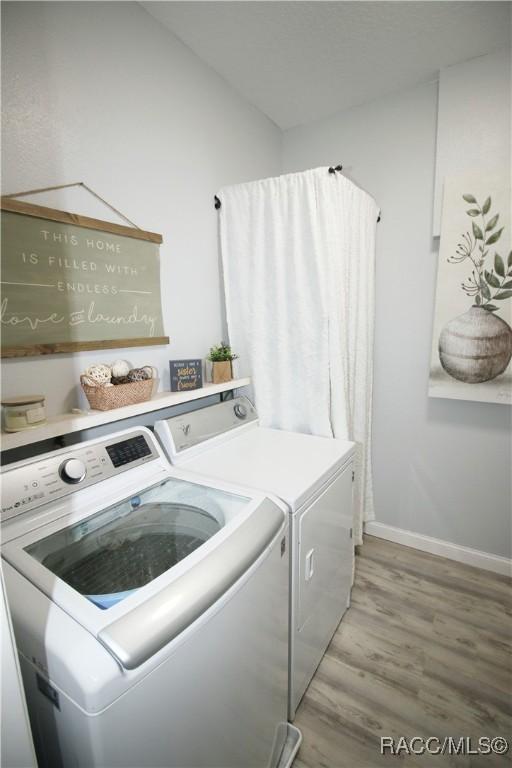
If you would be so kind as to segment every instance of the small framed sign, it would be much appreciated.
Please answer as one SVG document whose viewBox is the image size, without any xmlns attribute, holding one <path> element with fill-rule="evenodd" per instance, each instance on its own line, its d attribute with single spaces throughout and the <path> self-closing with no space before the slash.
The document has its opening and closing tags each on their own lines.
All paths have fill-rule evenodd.
<svg viewBox="0 0 512 768">
<path fill-rule="evenodd" d="M 202 359 L 194 359 L 190 360 L 170 360 L 170 373 L 171 391 L 176 392 L 192 390 L 201 388 L 203 384 L 202 369 Z"/>
</svg>

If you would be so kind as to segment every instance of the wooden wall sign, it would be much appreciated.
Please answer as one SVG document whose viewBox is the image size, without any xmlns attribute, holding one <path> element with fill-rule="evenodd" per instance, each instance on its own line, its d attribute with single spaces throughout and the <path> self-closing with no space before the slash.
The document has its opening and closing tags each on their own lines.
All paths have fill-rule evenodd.
<svg viewBox="0 0 512 768">
<path fill-rule="evenodd" d="M 202 387 L 202 359 L 194 359 L 192 360 L 170 360 L 170 371 L 171 391 L 175 392 L 192 390 L 197 389 Z"/>
<path fill-rule="evenodd" d="M 17 357 L 107 348 L 169 344 L 169 338 L 164 335 L 161 304 L 159 247 L 163 240 L 159 234 L 31 204 L 8 198 L 1 198 L 1 228 L 2 250 L 1 299 L 2 357 Z"/>
</svg>

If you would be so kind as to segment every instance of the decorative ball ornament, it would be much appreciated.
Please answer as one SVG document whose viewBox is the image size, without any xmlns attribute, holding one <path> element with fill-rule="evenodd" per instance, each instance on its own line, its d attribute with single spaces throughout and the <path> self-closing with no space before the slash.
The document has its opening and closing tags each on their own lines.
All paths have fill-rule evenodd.
<svg viewBox="0 0 512 768">
<path fill-rule="evenodd" d="M 112 377 L 117 379 L 118 378 L 126 377 L 130 370 L 130 365 L 127 361 L 123 360 L 116 360 L 111 367 L 112 373 Z"/>
<path fill-rule="evenodd" d="M 90 376 L 86 374 L 82 374 L 81 379 L 82 383 L 88 386 L 95 387 L 99 386 L 98 382 Z"/>
<path fill-rule="evenodd" d="M 141 369 L 147 373 L 147 378 L 156 378 L 157 376 L 157 369 L 153 366 L 147 365 Z"/>
<path fill-rule="evenodd" d="M 115 385 L 130 383 L 130 379 L 126 376 L 123 376 L 119 377 L 113 377 L 112 380 L 112 384 Z"/>
<path fill-rule="evenodd" d="M 130 370 L 127 377 L 130 382 L 134 382 L 146 380 L 150 378 L 147 372 L 144 368 L 135 368 Z"/>
<path fill-rule="evenodd" d="M 103 385 L 110 382 L 111 378 L 111 369 L 109 366 L 102 364 L 96 364 L 91 366 L 85 371 L 85 375 L 94 381 L 96 385 Z"/>
</svg>

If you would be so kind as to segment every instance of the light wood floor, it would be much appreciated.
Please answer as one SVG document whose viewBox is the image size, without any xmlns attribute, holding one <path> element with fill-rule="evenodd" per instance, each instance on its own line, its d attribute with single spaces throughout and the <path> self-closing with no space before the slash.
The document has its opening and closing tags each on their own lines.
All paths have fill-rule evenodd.
<svg viewBox="0 0 512 768">
<path fill-rule="evenodd" d="M 351 603 L 299 707 L 295 723 L 303 732 L 303 742 L 293 768 L 370 768 L 393 765 L 433 767 L 512 766 L 512 581 L 507 578 L 368 536 L 356 559 L 356 576 Z M 380 756 L 380 736 L 401 736 L 506 737 L 511 745 L 508 756 Z"/>
</svg>

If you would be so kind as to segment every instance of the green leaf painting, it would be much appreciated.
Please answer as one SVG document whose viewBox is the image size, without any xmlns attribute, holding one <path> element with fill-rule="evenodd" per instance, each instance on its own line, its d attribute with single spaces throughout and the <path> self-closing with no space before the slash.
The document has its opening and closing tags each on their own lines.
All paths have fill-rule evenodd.
<svg viewBox="0 0 512 768">
<path fill-rule="evenodd" d="M 499 229 L 501 230 L 498 230 L 493 234 L 486 240 L 486 245 L 495 244 L 493 243 L 497 242 L 500 237 L 502 232 L 503 232 L 503 228 Z"/>
<path fill-rule="evenodd" d="M 465 211 L 471 219 L 471 230 L 462 234 L 454 254 L 447 259 L 451 263 L 458 263 L 468 260 L 471 264 L 471 273 L 467 279 L 461 283 L 461 287 L 465 294 L 472 299 L 474 304 L 490 312 L 496 311 L 499 307 L 491 302 L 495 300 L 503 301 L 512 297 L 512 280 L 508 279 L 512 277 L 512 250 L 508 255 L 506 263 L 499 253 L 494 254 L 492 268 L 486 267 L 485 263 L 489 250 L 487 246 L 497 243 L 505 228 L 496 229 L 500 214 L 495 212 L 488 220 L 487 218 L 492 206 L 492 196 L 487 197 L 481 206 L 474 195 L 467 193 L 462 195 L 464 201 L 474 206 Z"/>
<path fill-rule="evenodd" d="M 503 261 L 501 257 L 498 253 L 495 254 L 494 263 L 494 268 L 496 273 L 501 277 L 505 277 L 505 269 Z"/>
<path fill-rule="evenodd" d="M 488 284 L 489 285 L 493 287 L 498 288 L 500 287 L 500 282 L 498 278 L 492 272 L 490 273 L 486 270 L 485 269 L 484 275 L 486 280 Z"/>
<path fill-rule="evenodd" d="M 474 221 L 472 224 L 473 233 L 475 238 L 479 240 L 483 240 L 483 235 L 482 231 L 479 227 Z"/>
<path fill-rule="evenodd" d="M 497 214 L 491 218 L 487 224 L 485 228 L 486 233 L 487 232 L 495 228 L 499 218 L 499 214 Z"/>
</svg>

